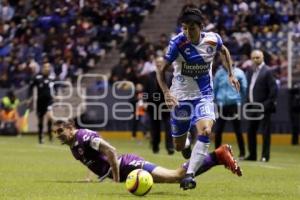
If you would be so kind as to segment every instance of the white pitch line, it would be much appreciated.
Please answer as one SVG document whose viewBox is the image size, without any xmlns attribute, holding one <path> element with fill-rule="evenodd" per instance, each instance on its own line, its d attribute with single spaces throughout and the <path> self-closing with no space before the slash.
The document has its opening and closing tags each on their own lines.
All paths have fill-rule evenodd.
<svg viewBox="0 0 300 200">
<path fill-rule="evenodd" d="M 280 167 L 271 165 L 259 165 L 259 167 L 272 169 L 276 169 L 281 170 L 286 169 L 284 167 Z"/>
<path fill-rule="evenodd" d="M 269 164 L 265 163 L 267 164 L 255 163 L 247 163 L 243 162 L 242 166 L 245 165 L 259 167 L 264 168 L 275 169 L 282 170 L 286 168 L 287 167 L 282 167 L 274 165 Z"/>
<path fill-rule="evenodd" d="M 62 147 L 51 145 L 47 145 L 41 144 L 43 145 L 36 145 L 36 147 L 43 148 L 53 149 L 66 151 L 69 149 L 67 148 Z"/>
</svg>

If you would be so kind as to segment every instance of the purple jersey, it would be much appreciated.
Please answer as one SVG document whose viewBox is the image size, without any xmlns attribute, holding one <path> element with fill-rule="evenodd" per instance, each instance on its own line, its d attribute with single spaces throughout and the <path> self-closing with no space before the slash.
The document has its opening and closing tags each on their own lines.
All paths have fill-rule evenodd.
<svg viewBox="0 0 300 200">
<path fill-rule="evenodd" d="M 71 148 L 72 153 L 75 158 L 80 161 L 85 165 L 92 171 L 100 177 L 106 176 L 109 172 L 110 166 L 107 160 L 106 156 L 103 155 L 96 150 L 92 148 L 90 144 L 93 139 L 98 137 L 99 139 L 99 135 L 95 132 L 87 129 L 79 129 L 75 135 L 75 140 L 74 144 Z"/>
<path fill-rule="evenodd" d="M 106 177 L 112 178 L 112 175 L 109 162 L 108 163 L 107 157 L 91 147 L 91 141 L 96 138 L 100 138 L 98 134 L 92 130 L 86 129 L 79 129 L 75 135 L 75 140 L 74 144 L 71 148 L 72 153 L 75 158 L 80 161 L 85 165 L 92 171 L 99 176 L 100 180 Z M 142 158 L 136 155 L 132 154 L 125 154 L 120 156 L 119 156 L 120 180 L 122 182 L 126 180 L 127 176 L 132 170 L 137 169 L 142 169 L 146 170 L 151 173 L 156 166 L 153 164 L 146 161 Z"/>
</svg>

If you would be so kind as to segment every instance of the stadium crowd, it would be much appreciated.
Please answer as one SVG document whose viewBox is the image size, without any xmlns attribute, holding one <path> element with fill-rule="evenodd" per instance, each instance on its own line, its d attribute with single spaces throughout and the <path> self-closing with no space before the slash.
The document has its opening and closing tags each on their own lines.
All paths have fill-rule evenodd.
<svg viewBox="0 0 300 200">
<path fill-rule="evenodd" d="M 0 6 L 0 87 L 8 88 L 13 87 L 17 88 L 21 87 L 29 82 L 31 76 L 40 72 L 40 66 L 44 63 L 49 62 L 52 66 L 52 72 L 60 80 L 64 80 L 67 78 L 75 78 L 78 74 L 88 71 L 89 68 L 95 67 L 107 52 L 118 43 L 126 39 L 128 34 L 134 34 L 139 30 L 139 26 L 144 16 L 153 11 L 157 1 L 153 0 L 140 1 L 136 0 L 104 0 L 100 1 L 92 0 L 84 0 L 80 1 L 76 0 L 55 1 L 45 0 L 2 0 Z"/>
<path fill-rule="evenodd" d="M 199 1 L 199 4 L 194 4 L 193 1 L 187 0 L 185 5 L 182 10 L 192 6 L 198 7 L 202 12 L 205 17 L 205 30 L 219 33 L 225 45 L 228 47 L 236 65 L 245 71 L 251 65 L 250 54 L 252 49 L 259 48 L 263 50 L 265 55 L 265 62 L 273 69 L 279 85 L 286 86 L 287 68 L 287 32 L 291 31 L 296 33 L 300 33 L 300 5 L 297 0 L 273 1 L 259 1 L 226 0 L 222 1 L 206 0 Z M 154 57 L 162 55 L 164 49 L 167 45 L 169 38 L 168 34 L 162 34 L 158 41 L 153 42 L 149 42 L 145 36 L 141 35 L 135 35 L 128 40 L 121 48 L 123 55 L 119 63 L 112 71 L 112 76 L 111 81 L 122 80 L 128 80 L 136 82 L 140 76 L 155 70 Z M 215 69 L 221 64 L 218 58 L 215 63 Z M 179 23 L 175 32 L 180 32 L 180 25 Z"/>
<path fill-rule="evenodd" d="M 155 43 L 148 42 L 146 37 L 138 34 L 140 24 L 144 16 L 153 11 L 157 3 L 156 0 L 139 1 L 135 0 L 104 0 L 100 1 L 88 0 L 81 1 L 69 0 L 52 2 L 48 0 L 44 1 L 38 0 L 27 1 L 23 0 L 3 0 L 0 4 L 0 87 L 20 87 L 28 83 L 30 77 L 40 71 L 40 67 L 43 62 L 50 62 L 53 67 L 53 72 L 60 80 L 64 80 L 68 77 L 74 79 L 79 74 L 96 66 L 109 50 L 119 44 L 123 55 L 118 66 L 113 69 L 111 81 L 122 79 L 130 80 L 136 82 L 138 76 L 154 71 L 153 59 L 157 56 L 162 55 L 169 39 L 168 34 L 162 34 L 161 38 Z M 292 31 L 300 34 L 300 5 L 297 0 L 286 0 L 282 1 L 266 0 L 259 1 L 226 0 L 222 1 L 208 0 L 199 1 L 197 5 L 194 1 L 186 0 L 185 8 L 192 6 L 197 6 L 205 16 L 206 31 L 215 31 L 220 33 L 225 45 L 228 46 L 234 60 L 238 66 L 245 70 L 251 63 L 250 54 L 252 48 L 261 48 L 265 50 L 267 64 L 274 68 L 275 73 L 282 85 L 286 84 L 286 71 L 287 63 L 286 52 L 287 32 Z M 175 33 L 180 30 L 179 24 Z M 220 62 L 216 62 L 217 67 Z"/>
</svg>

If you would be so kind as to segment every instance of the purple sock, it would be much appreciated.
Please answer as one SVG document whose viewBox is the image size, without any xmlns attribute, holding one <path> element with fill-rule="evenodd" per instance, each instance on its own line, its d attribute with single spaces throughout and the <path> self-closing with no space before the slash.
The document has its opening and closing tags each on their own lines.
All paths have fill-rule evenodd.
<svg viewBox="0 0 300 200">
<path fill-rule="evenodd" d="M 195 174 L 195 176 L 197 176 L 207 171 L 214 166 L 218 164 L 217 161 L 217 160 L 215 152 L 211 152 L 213 153 L 209 153 L 205 158 L 202 165 L 199 168 Z"/>
<path fill-rule="evenodd" d="M 217 161 L 216 157 L 215 152 L 211 152 L 213 153 L 209 153 L 204 159 L 202 164 L 199 168 L 195 174 L 195 176 L 197 176 L 207 171 L 214 166 L 218 164 Z M 189 161 L 185 162 L 182 166 L 183 168 L 187 170 L 188 169 Z"/>
</svg>

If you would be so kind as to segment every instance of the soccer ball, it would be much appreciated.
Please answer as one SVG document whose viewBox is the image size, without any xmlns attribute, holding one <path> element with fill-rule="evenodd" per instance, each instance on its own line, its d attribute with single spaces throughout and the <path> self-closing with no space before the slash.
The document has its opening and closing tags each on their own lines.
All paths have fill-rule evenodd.
<svg viewBox="0 0 300 200">
<path fill-rule="evenodd" d="M 153 184 L 153 180 L 152 175 L 148 172 L 142 169 L 136 169 L 129 173 L 126 180 L 126 187 L 129 192 L 135 195 L 140 196 L 146 195 L 151 189 Z"/>
</svg>

